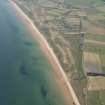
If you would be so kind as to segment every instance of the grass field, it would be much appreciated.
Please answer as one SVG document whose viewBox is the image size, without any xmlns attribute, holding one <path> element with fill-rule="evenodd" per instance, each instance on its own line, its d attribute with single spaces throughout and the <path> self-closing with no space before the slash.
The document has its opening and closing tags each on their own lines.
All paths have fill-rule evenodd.
<svg viewBox="0 0 105 105">
<path fill-rule="evenodd" d="M 89 91 L 88 94 L 87 100 L 88 98 L 87 102 L 87 105 L 105 105 L 105 90 L 102 90 L 98 91 Z"/>
<path fill-rule="evenodd" d="M 98 77 L 89 76 L 88 79 L 88 90 L 91 91 L 96 91 L 105 90 L 105 86 L 104 81 L 105 83 L 105 78 L 100 76 Z"/>
<path fill-rule="evenodd" d="M 85 37 L 85 39 L 98 41 L 105 42 L 105 35 L 101 35 L 91 34 L 86 34 Z"/>
<path fill-rule="evenodd" d="M 84 53 L 84 68 L 85 72 L 98 73 L 102 73 L 101 67 L 101 63 L 99 55 L 95 53 L 85 52 Z"/>
</svg>

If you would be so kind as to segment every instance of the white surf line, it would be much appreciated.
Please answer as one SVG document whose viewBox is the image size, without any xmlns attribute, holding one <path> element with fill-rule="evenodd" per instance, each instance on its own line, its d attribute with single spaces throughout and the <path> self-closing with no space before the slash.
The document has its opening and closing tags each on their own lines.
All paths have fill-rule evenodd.
<svg viewBox="0 0 105 105">
<path fill-rule="evenodd" d="M 44 37 L 35 26 L 33 22 L 32 22 L 30 18 L 29 20 L 29 17 L 18 7 L 20 6 L 16 6 L 18 5 L 14 2 L 15 1 L 9 0 L 16 8 L 24 17 L 32 26 L 32 27 L 36 32 L 36 34 L 37 32 L 42 40 L 43 38 L 43 42 L 47 45 L 46 46 L 51 54 L 55 60 L 55 62 L 56 62 L 58 66 L 65 81 L 65 82 L 67 85 L 69 89 L 69 91 L 72 96 L 73 100 L 76 105 L 80 105 L 79 101 L 70 83 L 68 80 L 67 76 L 66 75 L 59 62 L 58 59 L 51 48 L 50 47 L 48 43 Z"/>
</svg>

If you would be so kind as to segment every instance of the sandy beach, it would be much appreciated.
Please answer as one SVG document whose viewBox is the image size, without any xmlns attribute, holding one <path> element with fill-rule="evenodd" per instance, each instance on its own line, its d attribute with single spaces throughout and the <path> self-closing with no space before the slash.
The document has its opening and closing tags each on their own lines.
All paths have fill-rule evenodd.
<svg viewBox="0 0 105 105">
<path fill-rule="evenodd" d="M 59 85 L 64 93 L 65 97 L 65 99 L 68 105 L 80 105 L 80 104 L 76 95 L 71 85 L 68 80 L 66 75 L 63 70 L 57 58 L 52 49 L 49 45 L 45 38 L 44 37 L 35 26 L 33 23 L 23 11 L 18 7 L 14 1 L 10 0 L 10 2 L 13 6 L 13 7 L 16 11 L 18 16 L 25 22 L 26 26 L 28 26 L 29 30 L 32 32 L 33 38 L 35 38 L 39 43 L 42 50 L 51 64 L 53 68 L 56 80 Z"/>
</svg>

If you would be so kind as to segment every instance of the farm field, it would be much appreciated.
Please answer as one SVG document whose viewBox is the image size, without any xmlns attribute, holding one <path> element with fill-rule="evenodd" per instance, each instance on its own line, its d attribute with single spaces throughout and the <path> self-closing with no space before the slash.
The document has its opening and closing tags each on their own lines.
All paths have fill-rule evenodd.
<svg viewBox="0 0 105 105">
<path fill-rule="evenodd" d="M 104 98 L 105 100 L 105 90 L 102 90 L 98 91 L 90 91 L 88 92 L 87 103 L 89 105 L 104 105 L 105 103 Z"/>
<path fill-rule="evenodd" d="M 85 72 L 89 73 L 87 72 L 91 73 L 89 72 L 94 73 L 102 73 L 101 68 L 101 62 L 98 54 L 86 52 L 84 52 L 84 68 Z"/>
<path fill-rule="evenodd" d="M 93 27 L 95 32 L 92 31 L 94 30 L 90 31 L 92 30 L 88 31 L 89 32 L 85 35 L 84 46 L 84 50 L 85 52 L 95 54 L 93 55 L 92 55 L 91 59 L 93 58 L 96 62 L 97 61 L 96 59 L 97 57 L 94 57 L 97 55 L 98 57 L 99 61 L 98 59 L 99 62 L 97 66 L 99 67 L 95 68 L 96 71 L 97 69 L 97 71 L 102 73 L 103 75 L 105 72 L 105 37 L 104 26 L 101 25 L 100 27 L 99 24 L 97 28 L 95 24 L 95 27 Z M 104 105 L 105 103 L 105 99 L 104 101 L 105 95 L 105 90 L 104 85 L 105 77 L 101 76 L 100 77 L 88 76 L 87 78 L 88 82 L 87 89 L 88 87 L 87 92 L 87 105 Z M 92 24 L 96 22 L 96 20 L 91 20 L 93 21 Z M 91 63 L 92 65 L 94 64 L 92 63 Z M 87 60 L 89 59 L 88 57 Z M 103 19 L 105 19 L 104 17 Z M 93 60 L 89 60 L 91 61 Z"/>
<path fill-rule="evenodd" d="M 88 90 L 91 91 L 96 91 L 105 90 L 105 86 L 104 81 L 105 83 L 105 78 L 100 76 L 98 77 L 96 77 L 88 76 Z"/>
</svg>

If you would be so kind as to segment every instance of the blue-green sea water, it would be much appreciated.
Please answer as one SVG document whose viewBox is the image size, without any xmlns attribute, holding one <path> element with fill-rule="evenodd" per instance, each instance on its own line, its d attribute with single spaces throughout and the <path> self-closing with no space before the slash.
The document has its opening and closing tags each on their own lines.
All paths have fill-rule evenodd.
<svg viewBox="0 0 105 105">
<path fill-rule="evenodd" d="M 39 45 L 34 38 L 33 38 L 31 33 L 22 21 L 16 14 L 16 12 L 13 8 L 9 1 L 5 0 L 0 0 L 0 105 L 67 105 L 64 99 L 64 96 L 60 89 L 59 85 L 55 82 L 55 80 L 52 68 L 44 54 L 41 50 Z"/>
</svg>

